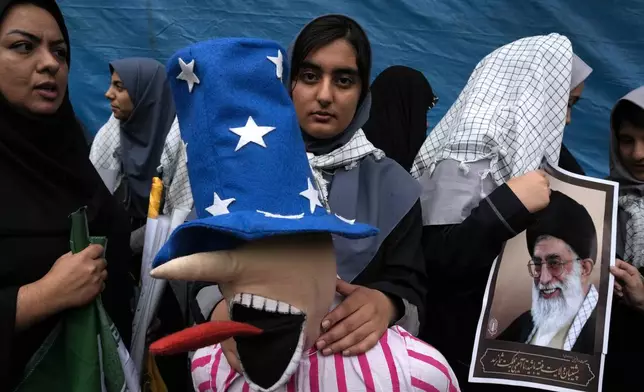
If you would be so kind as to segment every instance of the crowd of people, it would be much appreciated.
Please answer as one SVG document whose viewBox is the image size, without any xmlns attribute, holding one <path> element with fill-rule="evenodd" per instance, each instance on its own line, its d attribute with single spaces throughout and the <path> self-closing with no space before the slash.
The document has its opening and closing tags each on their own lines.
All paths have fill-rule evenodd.
<svg viewBox="0 0 644 392">
<path fill-rule="evenodd" d="M 435 128 L 427 122 L 427 114 L 439 101 L 428 80 L 418 71 L 399 64 L 386 69 L 371 84 L 372 50 L 365 30 L 350 17 L 327 14 L 306 24 L 285 54 L 282 79 L 294 107 L 321 205 L 334 213 L 378 228 L 377 236 L 359 239 L 334 237 L 339 293 L 345 297 L 322 319 L 314 347 L 323 355 L 359 356 L 371 350 L 390 329 L 400 327 L 439 350 L 457 377 L 452 386 L 463 391 L 505 390 L 511 388 L 469 383 L 468 376 L 475 335 L 490 268 L 505 242 L 533 225 L 535 215 L 559 195 L 549 189 L 547 177 L 539 168 L 543 157 L 569 171 L 584 175 L 584 171 L 562 141 L 565 126 L 574 120 L 574 109 L 593 70 L 573 52 L 574 43 L 557 34 L 520 39 L 492 52 L 477 65 L 459 96 Z M 0 4 L 0 173 L 6 185 L 0 193 L 0 251 L 0 388 L 10 390 L 20 381 L 25 367 L 66 309 L 84 305 L 100 295 L 127 347 L 130 341 L 152 177 L 161 177 L 165 186 L 163 209 L 193 208 L 186 146 L 164 66 L 152 58 L 111 59 L 111 81 L 105 94 L 113 113 L 88 147 L 84 132 L 75 115 L 67 90 L 72 47 L 63 16 L 54 0 L 3 0 Z M 632 86 L 632 92 L 617 102 L 610 116 L 610 179 L 620 184 L 616 263 L 611 269 L 616 279 L 614 307 L 604 380 L 606 391 L 639 390 L 636 358 L 644 352 L 636 328 L 644 324 L 644 280 L 639 271 L 644 265 L 644 86 Z M 194 282 L 186 305 L 168 287 L 159 307 L 158 325 L 148 332 L 155 337 L 174 332 L 194 321 L 225 320 L 231 312 L 214 284 Z M 109 238 L 105 256 L 99 244 L 73 255 L 69 253 L 69 214 L 86 205 L 90 232 Z M 169 390 L 185 390 L 192 383 L 187 355 L 158 362 Z M 232 370 L 242 372 L 233 338 L 222 343 L 223 356 Z M 584 268 L 583 256 L 578 265 L 561 271 L 562 275 Z M 192 310 L 191 321 L 181 316 L 183 306 Z M 191 90 L 200 80 L 190 80 Z"/>
</svg>

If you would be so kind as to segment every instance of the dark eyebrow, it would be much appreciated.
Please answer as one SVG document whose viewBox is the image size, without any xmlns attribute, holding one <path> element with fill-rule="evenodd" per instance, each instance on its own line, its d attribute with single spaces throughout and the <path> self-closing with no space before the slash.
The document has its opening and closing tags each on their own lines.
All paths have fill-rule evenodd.
<svg viewBox="0 0 644 392">
<path fill-rule="evenodd" d="M 302 62 L 300 69 L 310 69 L 318 71 L 320 71 L 323 69 L 318 65 L 308 61 L 303 61 L 305 62 Z"/>
<path fill-rule="evenodd" d="M 356 68 L 348 67 L 338 68 L 332 70 L 332 73 L 336 75 L 344 75 L 359 76 L 359 72 Z M 320 65 L 313 63 L 309 61 L 304 61 L 300 68 L 303 69 L 311 69 L 317 71 L 322 71 L 322 67 Z"/>
<path fill-rule="evenodd" d="M 337 75 L 342 75 L 359 76 L 359 73 L 357 69 L 348 67 L 350 68 L 341 68 L 335 69 L 334 68 L 333 73 Z"/>
<path fill-rule="evenodd" d="M 42 39 L 39 37 L 33 34 L 23 30 L 15 29 L 8 32 L 7 35 L 20 35 L 25 37 L 37 43 L 41 43 Z M 61 39 L 51 42 L 51 46 L 55 46 L 61 44 L 66 44 L 65 40 L 64 39 Z"/>
</svg>

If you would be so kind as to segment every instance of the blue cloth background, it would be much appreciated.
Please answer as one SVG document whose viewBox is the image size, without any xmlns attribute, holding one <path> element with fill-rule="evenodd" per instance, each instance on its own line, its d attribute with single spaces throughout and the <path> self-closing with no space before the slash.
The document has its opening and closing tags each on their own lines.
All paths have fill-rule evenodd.
<svg viewBox="0 0 644 392">
<path fill-rule="evenodd" d="M 496 47 L 524 36 L 555 32 L 570 36 L 576 52 L 595 69 L 587 84 L 583 99 L 574 110 L 573 123 L 566 131 L 564 141 L 590 175 L 604 177 L 608 172 L 609 115 L 613 104 L 628 91 L 644 84 L 644 35 L 641 30 L 641 22 L 644 18 L 644 1 L 562 0 L 357 0 L 353 1 L 333 0 L 318 1 L 306 0 L 277 1 L 273 0 L 215 1 L 191 0 L 132 0 L 125 2 L 107 2 L 99 0 L 59 0 L 71 35 L 73 63 L 70 79 L 71 96 L 77 113 L 92 135 L 109 117 L 109 104 L 103 95 L 109 84 L 108 61 L 131 56 L 152 57 L 164 63 L 177 50 L 200 40 L 228 36 L 241 36 L 274 39 L 286 47 L 303 25 L 315 16 L 328 13 L 344 13 L 357 19 L 368 31 L 374 50 L 374 77 L 389 65 L 402 64 L 422 70 L 441 99 L 430 115 L 430 127 L 436 124 L 456 98 L 477 62 Z"/>
</svg>

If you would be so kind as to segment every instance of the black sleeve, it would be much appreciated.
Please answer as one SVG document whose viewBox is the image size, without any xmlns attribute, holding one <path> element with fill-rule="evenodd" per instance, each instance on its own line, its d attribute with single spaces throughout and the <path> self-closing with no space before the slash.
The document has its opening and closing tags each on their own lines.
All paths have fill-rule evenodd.
<svg viewBox="0 0 644 392">
<path fill-rule="evenodd" d="M 419 337 L 436 347 L 447 359 L 461 376 L 460 381 L 467 383 L 472 351 L 486 286 L 492 264 L 502 249 L 503 243 L 526 229 L 532 221 L 532 216 L 508 186 L 504 184 L 495 189 L 487 198 L 483 199 L 464 221 L 459 224 L 436 226 L 424 226 L 423 231 L 423 245 L 429 278 L 426 316 L 422 323 Z"/>
<path fill-rule="evenodd" d="M 626 240 L 626 224 L 628 217 L 623 209 L 618 208 L 617 220 L 616 221 L 617 225 L 616 230 L 616 258 L 626 261 L 624 256 Z"/>
<path fill-rule="evenodd" d="M 19 287 L 14 286 L 0 288 L 0 377 L 0 381 L 1 385 L 7 385 L 9 382 L 9 373 L 12 368 L 11 363 L 12 344 L 14 340 L 15 332 L 15 325 L 17 306 L 17 300 Z"/>
<path fill-rule="evenodd" d="M 567 148 L 566 146 L 562 144 L 560 152 L 559 162 L 558 166 L 561 168 L 579 175 L 586 175 L 583 169 L 573 155 Z"/>
<path fill-rule="evenodd" d="M 423 246 L 426 260 L 431 261 L 433 269 L 452 277 L 456 277 L 465 275 L 488 274 L 494 260 L 500 251 L 504 242 L 512 238 L 526 229 L 533 219 L 530 213 L 507 185 L 503 184 L 496 189 L 486 198 L 482 200 L 477 208 L 473 209 L 469 217 L 459 224 L 453 225 L 425 226 L 423 234 Z"/>
<path fill-rule="evenodd" d="M 421 244 L 422 238 L 422 215 L 420 201 L 417 201 L 411 209 L 383 242 L 379 253 L 382 252 L 383 266 L 379 271 L 377 279 L 364 286 L 381 291 L 390 297 L 396 306 L 398 319 L 405 315 L 405 307 L 402 299 L 406 300 L 411 304 L 416 306 L 420 317 L 423 313 L 424 300 L 426 293 L 426 273 Z"/>
</svg>

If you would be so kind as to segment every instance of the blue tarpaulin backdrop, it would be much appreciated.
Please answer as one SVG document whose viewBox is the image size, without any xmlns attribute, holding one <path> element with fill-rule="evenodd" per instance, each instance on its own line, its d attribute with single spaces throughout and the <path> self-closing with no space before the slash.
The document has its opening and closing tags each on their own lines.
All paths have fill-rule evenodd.
<svg viewBox="0 0 644 392">
<path fill-rule="evenodd" d="M 367 29 L 374 51 L 373 77 L 389 65 L 402 64 L 422 70 L 440 97 L 439 105 L 430 113 L 430 123 L 434 126 L 455 100 L 477 62 L 497 47 L 524 36 L 558 32 L 571 38 L 576 53 L 595 69 L 587 83 L 583 99 L 574 110 L 572 123 L 563 139 L 590 175 L 605 176 L 608 171 L 608 122 L 611 107 L 622 95 L 644 83 L 644 35 L 641 26 L 644 15 L 644 1 L 632 0 L 329 0 L 322 1 L 302 0 L 130 0 L 117 3 L 100 0 L 59 0 L 69 27 L 72 43 L 71 97 L 78 115 L 93 135 L 110 115 L 108 102 L 103 95 L 109 84 L 108 62 L 119 58 L 135 56 L 152 57 L 164 63 L 177 50 L 200 40 L 228 36 L 257 37 L 276 40 L 286 47 L 305 23 L 316 16 L 328 13 L 342 13 L 356 18 Z"/>
</svg>

